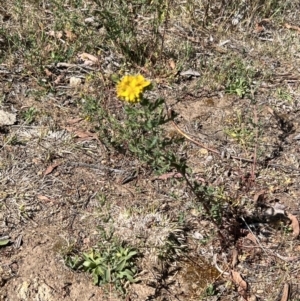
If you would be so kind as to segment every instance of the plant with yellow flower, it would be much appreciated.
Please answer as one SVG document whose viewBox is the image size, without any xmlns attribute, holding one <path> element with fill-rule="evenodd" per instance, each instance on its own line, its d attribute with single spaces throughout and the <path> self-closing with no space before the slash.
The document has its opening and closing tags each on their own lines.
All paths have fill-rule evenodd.
<svg viewBox="0 0 300 301">
<path fill-rule="evenodd" d="M 127 75 L 117 84 L 117 96 L 127 102 L 125 106 L 126 119 L 123 125 L 120 129 L 122 145 L 126 147 L 130 152 L 142 161 L 148 164 L 157 173 L 164 173 L 167 171 L 174 170 L 182 174 L 187 185 L 194 193 L 197 198 L 202 204 L 205 211 L 217 228 L 221 220 L 221 213 L 220 204 L 214 194 L 214 190 L 210 187 L 189 180 L 189 170 L 185 158 L 178 154 L 178 145 L 183 140 L 177 137 L 167 138 L 164 134 L 163 126 L 175 117 L 165 114 L 164 99 L 160 98 L 151 101 L 143 96 L 145 89 L 151 87 L 151 83 L 141 75 Z M 221 238 L 224 239 L 223 234 L 219 232 Z M 134 106 L 133 103 L 139 103 Z"/>
<path fill-rule="evenodd" d="M 122 99 L 128 102 L 133 102 L 131 103 L 139 102 L 145 89 L 151 85 L 151 82 L 145 79 L 142 75 L 138 74 L 139 75 L 128 75 L 124 76 L 122 80 L 117 84 L 117 96 Z"/>
<path fill-rule="evenodd" d="M 117 97 L 125 102 L 124 108 L 126 115 L 126 119 L 122 124 L 112 121 L 110 115 L 110 124 L 118 127 L 118 129 L 113 131 L 114 135 L 110 140 L 115 146 L 127 150 L 144 162 L 151 166 L 155 172 L 162 173 L 171 169 L 174 164 L 179 164 L 177 158 L 175 145 L 178 141 L 168 138 L 164 134 L 163 126 L 170 121 L 164 110 L 164 101 L 162 98 L 151 100 L 144 96 L 145 91 L 152 87 L 151 82 L 142 75 L 139 74 L 135 75 L 125 75 L 116 85 Z"/>
</svg>

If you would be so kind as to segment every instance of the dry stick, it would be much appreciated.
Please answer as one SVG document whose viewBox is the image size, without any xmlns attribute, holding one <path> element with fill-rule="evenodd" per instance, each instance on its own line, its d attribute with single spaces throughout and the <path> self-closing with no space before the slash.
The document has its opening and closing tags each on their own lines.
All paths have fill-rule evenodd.
<svg viewBox="0 0 300 301">
<path fill-rule="evenodd" d="M 217 155 L 222 158 L 222 156 L 220 152 L 214 149 L 210 148 L 199 142 L 193 139 L 180 129 L 176 123 L 172 119 L 172 123 L 176 130 L 183 136 L 188 140 L 197 145 Z M 253 163 L 254 161 L 250 159 L 237 157 L 238 156 L 230 156 L 230 158 L 239 160 L 245 162 L 249 163 Z"/>
<path fill-rule="evenodd" d="M 169 18 L 169 11 L 170 5 L 172 1 L 173 0 L 169 0 L 165 2 L 167 3 L 166 6 L 166 14 L 164 23 L 164 27 L 162 35 L 161 43 L 160 47 L 160 51 L 159 58 L 162 59 L 162 54 L 164 47 L 165 36 L 168 24 Z"/>
<path fill-rule="evenodd" d="M 265 252 L 266 255 L 269 255 L 265 248 L 264 248 L 260 242 L 260 240 L 258 238 L 253 232 L 250 227 L 245 220 L 243 216 L 241 216 L 241 218 L 244 222 L 246 226 L 250 232 L 255 238 L 257 243 L 261 249 Z"/>
<path fill-rule="evenodd" d="M 269 250 L 267 252 L 267 249 L 263 247 L 260 241 L 256 235 L 253 232 L 250 227 L 245 220 L 243 216 L 241 216 L 241 218 L 244 222 L 249 231 L 254 237 L 258 246 L 262 249 L 267 256 L 269 256 L 269 255 L 277 257 L 282 260 L 286 262 L 288 262 L 287 258 L 284 257 L 279 254 Z M 294 258 L 297 259 L 299 258 Z"/>
<path fill-rule="evenodd" d="M 173 125 L 178 132 L 188 140 L 197 145 L 208 150 L 209 151 L 219 156 L 220 157 L 222 157 L 219 151 L 215 150 L 216 149 L 209 148 L 201 143 L 193 139 L 180 129 L 172 118 L 172 114 L 170 109 L 167 108 L 167 114 L 168 116 L 171 120 Z M 208 216 L 210 216 L 210 212 L 209 208 L 203 201 L 199 195 L 195 192 L 194 187 L 187 177 L 185 173 L 184 175 L 183 175 L 189 187 L 194 191 L 197 198 L 200 201 L 204 208 Z M 231 156 L 232 159 L 236 159 L 245 162 L 252 163 L 254 164 L 252 172 L 253 174 L 255 169 L 255 164 L 257 163 L 256 156 L 256 148 L 255 151 L 254 160 L 243 158 L 242 158 L 235 156 Z M 211 220 L 218 230 L 219 235 L 223 241 L 226 241 L 224 236 L 221 232 L 218 225 L 215 220 L 211 218 Z M 273 164 L 269 166 L 279 167 L 278 165 L 274 164 Z"/>
<path fill-rule="evenodd" d="M 285 282 L 282 295 L 281 301 L 287 301 L 289 299 L 290 291 L 290 286 L 287 282 L 286 284 Z"/>
<path fill-rule="evenodd" d="M 208 147 L 197 141 L 193 139 L 178 127 L 178 126 L 173 119 L 171 109 L 168 108 L 166 104 L 165 103 L 166 106 L 167 114 L 173 125 L 177 131 L 179 133 L 188 140 L 197 145 L 217 155 L 222 158 L 222 156 L 219 151 L 216 150 Z M 253 163 L 252 176 L 254 176 L 255 167 L 257 163 L 263 164 L 264 162 L 257 161 L 257 146 L 256 144 L 255 149 L 254 160 L 235 156 L 230 156 L 230 158 L 249 163 Z M 209 208 L 203 201 L 200 196 L 196 193 L 195 194 L 196 196 L 203 206 L 208 216 L 210 216 L 210 212 Z M 276 167 L 281 168 L 285 168 L 293 170 L 300 171 L 299 169 L 287 166 L 288 167 L 277 164 L 269 164 L 268 166 Z M 224 236 L 221 232 L 218 225 L 215 221 L 215 220 L 211 218 L 211 220 L 218 230 L 219 235 L 223 241 L 226 241 Z M 185 173 L 184 175 L 183 175 L 189 187 L 194 191 L 195 191 L 193 186 L 187 177 Z M 256 111 L 255 112 L 255 118 L 257 118 Z M 256 138 L 258 134 L 256 131 Z"/>
<path fill-rule="evenodd" d="M 178 127 L 178 125 L 173 121 L 175 120 L 170 120 L 177 131 L 179 133 L 183 136 L 188 140 L 197 145 L 217 155 L 222 158 L 222 156 L 220 152 L 214 149 L 208 147 L 201 143 L 197 141 L 192 138 Z M 235 156 L 230 155 L 230 158 L 233 159 L 238 160 L 242 162 L 259 164 L 263 165 L 266 163 L 262 161 L 257 161 L 255 156 L 255 160 L 241 157 Z M 292 170 L 299 172 L 300 172 L 300 169 L 289 166 L 285 166 L 280 164 L 268 164 L 268 166 L 276 168 L 280 168 Z M 168 110 L 168 115 L 170 118 L 170 110 Z"/>
<path fill-rule="evenodd" d="M 257 125 L 258 121 L 256 107 L 254 109 L 254 121 L 256 126 L 255 131 L 255 139 L 256 137 L 254 152 L 253 161 L 254 161 L 252 165 L 252 169 L 251 176 L 253 183 L 255 180 L 255 173 L 257 158 L 257 146 L 258 136 L 258 132 Z"/>
</svg>

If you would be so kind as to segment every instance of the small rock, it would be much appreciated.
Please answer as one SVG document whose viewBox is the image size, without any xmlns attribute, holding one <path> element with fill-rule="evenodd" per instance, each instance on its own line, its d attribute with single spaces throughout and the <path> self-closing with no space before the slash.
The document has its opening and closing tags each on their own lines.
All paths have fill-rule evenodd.
<svg viewBox="0 0 300 301">
<path fill-rule="evenodd" d="M 192 76 L 199 77 L 200 75 L 200 73 L 194 70 L 190 69 L 186 70 L 188 71 L 184 71 L 180 72 L 180 75 L 183 76 Z"/>
<path fill-rule="evenodd" d="M 13 125 L 16 121 L 16 114 L 9 113 L 2 110 L 0 110 L 0 126 L 5 125 Z"/>
<path fill-rule="evenodd" d="M 81 83 L 81 78 L 75 77 L 71 77 L 70 80 L 70 87 L 78 87 Z"/>
<path fill-rule="evenodd" d="M 31 284 L 29 282 L 25 281 L 21 284 L 21 285 L 18 291 L 18 295 L 21 300 L 26 300 L 28 298 L 29 288 Z"/>
<path fill-rule="evenodd" d="M 94 17 L 89 17 L 85 19 L 84 22 L 87 23 L 93 23 L 94 21 Z"/>
<path fill-rule="evenodd" d="M 202 240 L 204 237 L 201 233 L 197 232 L 194 232 L 192 236 L 193 238 L 198 240 Z"/>
</svg>

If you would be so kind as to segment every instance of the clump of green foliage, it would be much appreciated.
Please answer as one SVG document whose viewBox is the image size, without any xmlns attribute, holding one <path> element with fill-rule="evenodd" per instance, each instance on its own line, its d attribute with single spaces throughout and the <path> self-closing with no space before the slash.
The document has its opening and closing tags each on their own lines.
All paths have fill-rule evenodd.
<svg viewBox="0 0 300 301">
<path fill-rule="evenodd" d="M 102 247 L 101 250 L 92 249 L 90 252 L 84 253 L 80 256 L 66 256 L 66 264 L 73 269 L 87 272 L 91 274 L 95 285 L 102 286 L 108 284 L 112 284 L 116 290 L 124 294 L 126 293 L 126 287 L 128 283 L 133 283 L 138 281 L 137 274 L 137 268 L 135 264 L 135 258 L 137 254 L 137 251 L 130 247 L 124 247 L 114 243 L 113 243 L 106 247 Z"/>
<path fill-rule="evenodd" d="M 184 160 L 176 155 L 175 148 L 182 139 L 166 137 L 163 132 L 163 126 L 167 124 L 171 119 L 164 113 L 164 99 L 158 99 L 152 102 L 144 98 L 139 105 L 126 104 L 124 107 L 126 118 L 121 122 L 116 119 L 116 117 L 101 109 L 99 115 L 100 123 L 109 121 L 111 129 L 109 132 L 106 127 L 99 127 L 100 138 L 122 151 L 126 150 L 143 162 L 147 164 L 156 172 L 161 174 L 173 168 L 185 169 L 185 164 Z"/>
</svg>

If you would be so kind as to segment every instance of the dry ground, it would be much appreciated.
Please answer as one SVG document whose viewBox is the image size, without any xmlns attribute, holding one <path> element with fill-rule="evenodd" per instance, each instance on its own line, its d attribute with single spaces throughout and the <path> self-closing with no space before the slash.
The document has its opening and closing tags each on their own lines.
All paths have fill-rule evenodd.
<svg viewBox="0 0 300 301">
<path fill-rule="evenodd" d="M 0 248 L 0 300 L 25 300 L 122 300 L 112 286 L 98 287 L 93 285 L 89 275 L 72 270 L 64 264 L 67 257 L 90 249 L 110 245 L 110 236 L 137 249 L 139 253 L 137 260 L 140 282 L 129 286 L 126 300 L 243 300 L 295 300 L 300 300 L 299 276 L 300 260 L 300 243 L 296 235 L 299 212 L 300 108 L 299 72 L 300 35 L 299 5 L 289 1 L 279 2 L 244 1 L 240 3 L 216 1 L 120 1 L 103 3 L 95 1 L 18 1 L 0 4 L 0 109 L 17 117 L 11 125 L 1 119 L 0 138 L 0 188 L 0 237 L 9 237 L 9 244 Z M 98 120 L 99 111 L 104 108 L 123 119 L 123 103 L 116 98 L 114 79 L 127 73 L 141 73 L 154 83 L 148 98 L 164 97 L 167 104 L 177 113 L 176 122 L 181 129 L 205 148 L 186 139 L 177 152 L 188 160 L 193 179 L 211 188 L 211 217 L 205 215 L 199 201 L 180 179 L 155 177 L 150 168 L 131 156 L 128 150 L 118 151 L 102 140 L 103 129 L 110 130 L 110 125 Z M 220 232 L 226 237 L 226 243 L 220 239 L 210 218 L 218 219 Z M 243 292 L 244 282 L 237 283 L 237 274 L 242 275 L 249 287 Z M 166 130 L 166 135 L 179 135 L 171 124 Z M 282 297 L 284 285 L 290 289 L 289 299 Z"/>
</svg>

